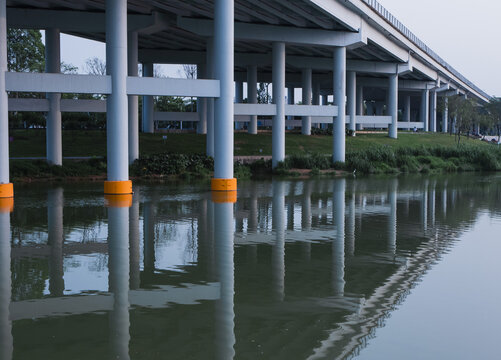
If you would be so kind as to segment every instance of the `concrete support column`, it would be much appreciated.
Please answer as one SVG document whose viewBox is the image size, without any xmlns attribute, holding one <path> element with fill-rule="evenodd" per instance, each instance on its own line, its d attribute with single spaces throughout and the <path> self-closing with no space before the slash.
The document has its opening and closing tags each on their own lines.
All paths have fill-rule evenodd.
<svg viewBox="0 0 501 360">
<path fill-rule="evenodd" d="M 430 131 L 435 133 L 436 131 L 437 133 L 437 92 L 433 90 L 432 90 L 430 94 L 430 112 L 431 110 L 430 119 Z"/>
<path fill-rule="evenodd" d="M 312 93 L 312 68 L 306 68 L 302 70 L 302 105 L 311 105 Z M 302 126 L 301 131 L 303 135 L 311 135 L 311 116 L 302 116 Z"/>
<path fill-rule="evenodd" d="M 129 310 L 129 235 L 129 207 L 112 206 L 108 208 L 108 247 L 109 259 L 108 263 L 109 271 L 109 290 L 113 295 L 113 309 L 110 314 L 110 332 L 111 358 L 122 359 L 129 359 L 129 346 L 130 336 L 129 329 L 130 325 Z"/>
<path fill-rule="evenodd" d="M 216 79 L 220 81 L 220 97 L 215 99 L 214 104 L 214 177 L 212 180 L 212 190 L 223 190 L 232 191 L 237 189 L 237 183 L 233 175 L 234 131 L 234 110 L 233 97 L 234 75 L 234 0 L 216 0 L 214 8 L 214 74 Z"/>
<path fill-rule="evenodd" d="M 345 162 L 345 142 L 346 96 L 346 47 L 335 47 L 333 50 L 333 75 L 334 105 L 338 107 L 338 116 L 333 118 L 333 162 Z"/>
<path fill-rule="evenodd" d="M 322 97 L 322 105 L 324 106 L 328 105 L 328 95 L 324 94 L 320 97 Z"/>
<path fill-rule="evenodd" d="M 11 254 L 11 239 L 10 216 L 9 211 L 4 211 L 0 207 L 0 359 L 12 359 L 13 355 L 13 347 L 12 322 L 10 318 L 10 307 L 12 292 Z M 5 1 L 1 0 L 0 2 L 3 2 L 3 7 L 5 7 Z"/>
<path fill-rule="evenodd" d="M 135 160 L 139 158 L 139 134 L 138 103 L 138 95 L 128 95 L 128 113 L 129 119 L 128 123 L 129 139 L 129 163 L 132 164 Z M 135 30 L 128 33 L 128 45 L 127 49 L 128 53 L 128 75 L 132 77 L 138 77 L 138 34 Z"/>
<path fill-rule="evenodd" d="M 243 103 L 243 82 L 241 81 L 236 81 L 235 84 L 235 103 Z M 240 122 L 235 121 L 235 125 L 234 126 L 235 130 L 241 130 L 242 128 L 242 123 Z"/>
<path fill-rule="evenodd" d="M 64 282 L 63 257 L 63 245 L 64 241 L 63 222 L 63 210 L 64 204 L 63 189 L 59 187 L 59 188 L 49 190 L 47 202 L 48 208 L 48 244 L 50 248 L 49 277 L 49 289 L 51 296 L 59 297 L 63 296 L 65 287 Z"/>
<path fill-rule="evenodd" d="M 272 213 L 272 223 L 275 234 L 276 240 L 272 250 L 273 293 L 278 301 L 283 301 L 285 294 L 285 191 L 284 187 L 285 183 L 282 181 L 273 181 L 272 188 L 273 192 Z"/>
<path fill-rule="evenodd" d="M 107 165 L 108 173 L 104 191 L 108 194 L 132 194 L 132 183 L 129 179 L 128 142 L 128 128 L 127 65 L 127 0 L 106 0 L 106 44 L 107 72 L 111 77 L 112 92 L 107 99 Z"/>
<path fill-rule="evenodd" d="M 424 131 L 427 132 L 429 131 L 429 90 L 423 90 L 422 92 L 421 105 L 421 110 L 420 114 L 421 116 L 421 120 L 424 124 Z"/>
<path fill-rule="evenodd" d="M 352 131 L 352 136 L 355 136 L 356 124 L 356 99 L 356 72 L 350 70 L 347 74 L 347 113 L 350 117 L 349 130 Z"/>
<path fill-rule="evenodd" d="M 46 95 L 49 102 L 49 111 L 46 118 L 46 147 L 47 163 L 62 166 L 62 134 L 61 111 L 60 103 L 61 101 L 61 93 L 49 93 Z M 60 30 L 52 28 L 45 31 L 46 46 L 45 47 L 45 73 L 60 73 L 61 64 L 60 55 Z"/>
<path fill-rule="evenodd" d="M 143 96 L 142 113 L 142 128 L 144 133 L 154 133 L 155 128 L 154 127 L 154 101 L 153 96 Z M 154 63 L 143 63 L 142 70 L 142 77 L 154 77 Z"/>
<path fill-rule="evenodd" d="M 356 97 L 357 97 L 356 102 L 356 115 L 363 116 L 364 114 L 364 101 L 363 88 L 362 84 L 357 86 Z M 361 124 L 356 124 L 356 130 L 363 130 L 363 125 Z"/>
<path fill-rule="evenodd" d="M 214 106 L 215 98 L 207 98 L 207 124 L 206 147 L 206 152 L 207 156 L 214 157 Z M 208 38 L 206 46 L 206 53 L 207 79 L 214 79 L 214 38 Z"/>
<path fill-rule="evenodd" d="M 257 65 L 251 65 L 247 67 L 247 85 L 248 99 L 248 103 L 253 104 L 257 104 Z M 257 115 L 252 115 L 250 118 L 251 121 L 248 125 L 248 133 L 254 135 L 258 133 L 257 128 L 258 128 L 257 124 L 258 120 L 257 119 Z"/>
<path fill-rule="evenodd" d="M 6 0 L 0 0 L 0 198 L 13 197 L 13 185 L 9 181 L 9 139 L 8 116 L 8 96 L 6 91 L 5 74 L 8 70 L 7 63 L 7 37 L 6 8 Z"/>
<path fill-rule="evenodd" d="M 312 105 L 320 105 L 320 83 L 318 82 L 316 82 L 312 84 Z"/>
<path fill-rule="evenodd" d="M 272 167 L 274 168 L 285 159 L 285 43 L 279 42 L 275 42 L 273 45 L 273 67 L 272 71 L 273 93 L 273 102 L 276 106 L 276 114 L 273 118 L 272 135 Z"/>
<path fill-rule="evenodd" d="M 442 116 L 442 132 L 447 134 L 448 130 L 449 111 L 448 109 L 448 97 L 446 96 L 444 96 L 444 108 Z"/>
<path fill-rule="evenodd" d="M 411 99 L 410 95 L 406 95 L 404 99 L 405 99 L 404 106 L 404 116 L 403 121 L 409 123 L 410 123 L 411 119 Z M 409 125 L 408 130 L 412 129 L 411 128 Z"/>
<path fill-rule="evenodd" d="M 235 330 L 235 323 L 234 296 L 235 275 L 234 254 L 233 203 L 214 203 L 214 236 L 215 242 L 214 246 L 217 268 L 217 280 L 220 285 L 220 296 L 215 305 L 215 337 L 216 351 L 215 358 L 219 359 L 228 360 L 233 359 L 235 355 L 234 347 L 236 342 Z"/>
<path fill-rule="evenodd" d="M 197 99 L 197 110 L 199 121 L 197 125 L 197 134 L 207 134 L 207 98 L 199 97 Z M 207 72 L 205 64 L 197 64 L 197 78 L 202 79 L 207 77 Z"/>
<path fill-rule="evenodd" d="M 333 272 L 333 289 L 334 295 L 340 296 L 344 294 L 344 290 L 345 282 L 344 278 L 345 268 L 345 199 L 346 179 L 334 179 L 333 202 L 333 220 L 336 227 L 336 237 L 334 240 L 332 248 Z"/>
<path fill-rule="evenodd" d="M 392 116 L 392 122 L 389 128 L 389 137 L 397 140 L 398 134 L 398 74 L 394 74 L 389 76 L 388 106 L 388 116 Z"/>
</svg>

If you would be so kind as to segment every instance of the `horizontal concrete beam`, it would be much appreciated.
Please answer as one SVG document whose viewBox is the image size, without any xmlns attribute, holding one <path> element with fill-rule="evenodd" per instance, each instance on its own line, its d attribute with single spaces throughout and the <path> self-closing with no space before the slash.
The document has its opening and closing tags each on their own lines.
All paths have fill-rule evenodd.
<svg viewBox="0 0 501 360">
<path fill-rule="evenodd" d="M 289 44 L 293 44 L 315 46 L 346 46 L 363 45 L 368 42 L 363 32 L 349 32 L 325 30 L 298 28 L 287 26 L 264 25 L 236 22 L 234 26 L 234 37 L 238 40 L 246 40 L 276 42 L 284 42 Z M 210 37 L 214 35 L 214 26 L 212 20 L 178 17 L 177 22 L 178 27 L 201 36 Z"/>
<path fill-rule="evenodd" d="M 219 97 L 220 93 L 219 80 L 189 79 L 155 78 L 127 77 L 127 94 L 132 95 L 172 96 L 193 97 Z"/>
<path fill-rule="evenodd" d="M 105 12 L 72 11 L 40 9 L 14 8 L 7 8 L 7 21 L 8 27 L 26 29 L 46 29 L 56 27 L 64 32 L 88 32 L 101 33 L 105 32 Z M 155 12 L 150 15 L 129 14 L 127 18 L 128 28 L 129 31 L 138 31 L 149 34 L 161 31 L 168 28 L 168 23 L 165 15 Z"/>
<path fill-rule="evenodd" d="M 363 116 L 357 115 L 356 118 L 356 123 L 359 124 L 363 124 L 364 126 L 369 125 L 387 125 L 391 123 L 392 123 L 392 117 L 390 116 Z M 346 115 L 346 123 L 350 123 L 350 116 Z"/>
<path fill-rule="evenodd" d="M 63 99 L 61 101 L 61 112 L 85 112 L 102 113 L 106 112 L 106 101 L 102 100 L 91 100 Z M 8 107 L 9 105 L 9 111 L 28 112 L 48 112 L 50 109 L 49 101 L 46 99 L 14 98 L 9 98 Z"/>
<path fill-rule="evenodd" d="M 338 106 L 330 106 L 308 105 L 285 105 L 285 116 L 300 116 L 323 117 L 331 117 L 331 123 L 332 121 L 332 117 L 338 116 Z"/>
<path fill-rule="evenodd" d="M 6 84 L 6 90 L 14 92 L 30 92 L 53 93 L 74 93 L 97 94 L 107 94 L 111 93 L 111 76 L 81 75 L 56 74 L 42 73 L 25 73 L 5 72 Z"/>
<path fill-rule="evenodd" d="M 234 104 L 234 115 L 247 115 L 268 116 L 276 116 L 276 105 L 272 104 Z"/>
<path fill-rule="evenodd" d="M 398 122 L 398 125 L 397 125 L 399 129 L 409 129 L 407 128 L 413 129 L 414 127 L 418 129 L 423 129 L 424 127 L 424 123 L 422 122 Z"/>
</svg>

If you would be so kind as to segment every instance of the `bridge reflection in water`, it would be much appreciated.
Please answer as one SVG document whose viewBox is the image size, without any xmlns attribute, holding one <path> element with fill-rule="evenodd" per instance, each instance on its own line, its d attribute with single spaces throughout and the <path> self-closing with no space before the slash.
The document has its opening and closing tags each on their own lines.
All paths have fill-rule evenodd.
<svg viewBox="0 0 501 360">
<path fill-rule="evenodd" d="M 159 186 L 138 187 L 130 207 L 103 207 L 102 199 L 92 191 L 75 190 L 70 187 L 18 191 L 14 213 L 0 213 L 0 358 L 67 358 L 81 356 L 99 358 L 163 358 L 166 353 L 175 358 L 253 358 L 260 356 L 279 358 L 337 358 L 356 353 L 374 331 L 436 260 L 450 248 L 459 233 L 468 228 L 482 209 L 489 208 L 498 183 L 472 185 L 471 179 L 437 178 L 414 180 L 396 178 L 361 180 L 347 179 L 295 181 L 250 182 L 239 190 L 237 204 L 213 203 L 209 194 L 188 186 L 173 190 Z"/>
</svg>

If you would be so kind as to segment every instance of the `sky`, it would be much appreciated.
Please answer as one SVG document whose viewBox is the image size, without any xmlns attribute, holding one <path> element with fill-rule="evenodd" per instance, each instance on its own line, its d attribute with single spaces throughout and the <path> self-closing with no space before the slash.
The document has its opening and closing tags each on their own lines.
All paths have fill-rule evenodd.
<svg viewBox="0 0 501 360">
<path fill-rule="evenodd" d="M 487 93 L 491 95 L 501 96 L 501 49 L 499 45 L 501 34 L 501 0 L 495 0 L 384 0 L 378 1 L 417 36 L 448 63 Z M 93 42 L 90 47 L 88 40 L 75 38 L 67 35 L 63 35 L 61 41 L 62 60 L 77 66 L 83 72 L 86 59 L 92 57 L 105 58 L 105 44 Z M 167 76 L 174 77 L 179 77 L 178 73 L 179 67 L 164 67 L 160 70 Z"/>
</svg>

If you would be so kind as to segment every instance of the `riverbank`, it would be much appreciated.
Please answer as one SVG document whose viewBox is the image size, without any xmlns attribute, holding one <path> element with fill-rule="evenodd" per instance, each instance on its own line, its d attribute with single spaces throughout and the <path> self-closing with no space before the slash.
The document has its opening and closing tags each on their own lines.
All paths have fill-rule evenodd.
<svg viewBox="0 0 501 360">
<path fill-rule="evenodd" d="M 272 172 L 271 161 L 271 134 L 266 133 L 253 136 L 238 132 L 235 136 L 235 177 L 242 179 L 254 177 L 281 176 L 338 176 L 347 174 L 428 173 L 480 171 L 501 171 L 501 152 L 498 147 L 478 140 L 466 140 L 459 146 L 455 144 L 454 137 L 447 134 L 423 134 L 401 133 L 398 140 L 391 139 L 383 134 L 366 134 L 347 138 L 346 163 L 331 164 L 332 137 L 319 135 L 309 137 L 291 133 L 286 136 L 287 159 Z M 202 155 L 206 136 L 194 134 L 141 134 L 141 158 L 131 165 L 130 174 L 133 179 L 167 180 L 172 179 L 210 179 L 213 171 L 213 159 Z M 41 180 L 57 181 L 68 180 L 103 180 L 106 176 L 106 160 L 102 151 L 101 132 L 83 132 L 78 134 L 71 132 L 66 137 L 72 139 L 72 145 L 66 148 L 65 156 L 95 156 L 88 159 L 64 160 L 62 166 L 50 166 L 43 160 L 11 160 L 11 178 L 18 183 Z M 31 133 L 24 131 L 14 135 L 11 156 L 41 156 L 35 153 L 36 144 L 40 141 L 40 133 Z M 33 142 L 31 147 L 20 149 L 20 143 L 27 141 L 20 138 L 23 133 Z M 95 146 L 90 146 L 92 137 L 95 141 Z"/>
</svg>

